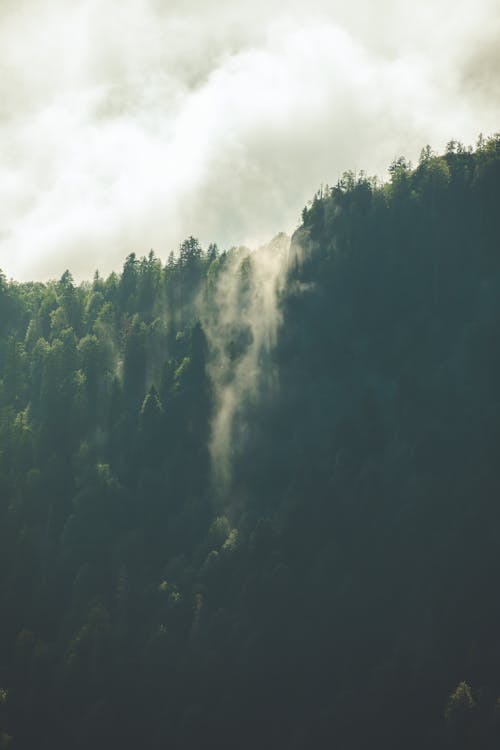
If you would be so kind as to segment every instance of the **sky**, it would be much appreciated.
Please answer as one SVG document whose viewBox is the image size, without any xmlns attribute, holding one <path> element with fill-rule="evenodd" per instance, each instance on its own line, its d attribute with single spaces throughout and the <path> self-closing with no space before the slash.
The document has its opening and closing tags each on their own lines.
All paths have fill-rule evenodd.
<svg viewBox="0 0 500 750">
<path fill-rule="evenodd" d="M 400 154 L 417 161 L 421 147 L 428 143 L 439 152 L 452 137 L 472 145 L 480 132 L 488 136 L 500 130 L 500 5 L 499 0 L 376 0 L 310 0 L 306 3 L 293 0 L 162 0 L 0 0 L 0 266 L 8 277 L 23 281 L 59 278 L 67 267 L 78 280 L 120 269 L 127 254 L 153 251 L 164 260 L 189 234 L 225 248 L 235 245 L 259 246 L 281 231 L 292 233 L 299 223 L 301 210 L 321 184 L 335 184 L 344 170 L 351 169 L 386 177 L 388 164 Z"/>
</svg>

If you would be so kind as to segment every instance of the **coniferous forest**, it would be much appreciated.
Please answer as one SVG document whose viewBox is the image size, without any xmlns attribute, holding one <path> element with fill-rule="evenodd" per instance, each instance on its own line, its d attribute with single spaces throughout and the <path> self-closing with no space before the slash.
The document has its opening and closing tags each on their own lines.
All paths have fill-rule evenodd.
<svg viewBox="0 0 500 750">
<path fill-rule="evenodd" d="M 0 748 L 50 750 L 74 748 L 229 749 L 497 748 L 500 742 L 500 180 L 500 136 L 480 140 L 474 150 L 451 141 L 441 157 L 424 148 L 416 168 L 401 157 L 390 165 L 388 182 L 349 172 L 332 188 L 323 188 L 303 210 L 300 226 L 290 239 L 281 234 L 260 250 L 204 248 L 191 236 L 165 264 L 154 254 L 126 257 L 122 272 L 76 284 L 70 271 L 48 284 L 0 280 Z"/>
</svg>

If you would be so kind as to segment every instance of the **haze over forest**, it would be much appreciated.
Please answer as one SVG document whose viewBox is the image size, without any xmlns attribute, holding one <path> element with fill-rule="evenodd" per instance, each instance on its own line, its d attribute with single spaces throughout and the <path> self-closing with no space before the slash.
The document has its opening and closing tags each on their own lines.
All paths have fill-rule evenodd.
<svg viewBox="0 0 500 750">
<path fill-rule="evenodd" d="M 500 742 L 500 267 L 500 8 L 496 0 L 399 2 L 279 2 L 123 1 L 4 0 L 0 8 L 0 717 L 0 750 L 199 750 L 309 750 L 313 748 L 408 750 L 497 750 Z"/>
<path fill-rule="evenodd" d="M 335 186 L 313 196 L 291 241 L 283 233 L 254 254 L 243 247 L 222 251 L 189 237 L 164 265 L 154 254 L 127 257 L 121 272 L 76 285 L 69 271 L 49 284 L 0 281 L 0 636 L 0 745 L 22 748 L 196 748 L 207 743 L 223 748 L 264 748 L 339 745 L 345 748 L 495 748 L 500 738 L 500 610 L 495 592 L 500 568 L 498 549 L 500 475 L 500 242 L 500 137 L 481 139 L 475 152 L 452 140 L 441 157 L 425 147 L 414 170 L 403 157 L 390 164 L 390 182 L 381 186 L 363 174 L 345 173 Z"/>
</svg>

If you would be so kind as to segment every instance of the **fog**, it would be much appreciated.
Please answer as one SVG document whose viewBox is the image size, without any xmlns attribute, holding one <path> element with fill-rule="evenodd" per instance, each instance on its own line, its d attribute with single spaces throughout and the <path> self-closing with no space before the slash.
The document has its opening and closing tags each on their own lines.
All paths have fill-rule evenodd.
<svg viewBox="0 0 500 750">
<path fill-rule="evenodd" d="M 200 312 L 209 344 L 209 370 L 215 400 L 210 442 L 210 449 L 214 487 L 223 493 L 230 488 L 233 455 L 245 448 L 245 434 L 247 429 L 245 409 L 259 398 L 273 396 L 277 385 L 277 372 L 271 356 L 281 321 L 281 311 L 278 302 L 278 293 L 285 281 L 290 240 L 285 234 L 279 234 L 270 243 L 251 253 L 245 248 L 234 249 L 217 276 L 211 295 L 215 304 Z"/>
<path fill-rule="evenodd" d="M 496 0 L 397 2 L 323 2 L 297 3 L 186 0 L 182 2 L 83 0 L 2 0 L 0 16 L 0 269 L 20 280 L 56 277 L 69 267 L 77 279 L 88 278 L 97 267 L 103 273 L 120 268 L 127 253 L 154 250 L 164 259 L 188 235 L 198 236 L 203 244 L 258 246 L 280 231 L 293 232 L 304 204 L 322 183 L 335 183 L 344 169 L 363 169 L 384 178 L 389 161 L 402 153 L 415 161 L 426 142 L 439 150 L 452 137 L 472 144 L 481 130 L 487 135 L 499 129 L 500 97 L 499 53 L 500 7 Z"/>
</svg>

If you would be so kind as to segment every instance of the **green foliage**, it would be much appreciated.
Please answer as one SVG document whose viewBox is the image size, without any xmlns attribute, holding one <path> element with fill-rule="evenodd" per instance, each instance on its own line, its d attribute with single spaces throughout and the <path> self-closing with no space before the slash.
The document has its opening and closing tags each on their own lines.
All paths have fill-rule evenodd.
<svg viewBox="0 0 500 750">
<path fill-rule="evenodd" d="M 469 685 L 465 681 L 461 681 L 453 693 L 449 697 L 445 712 L 445 717 L 448 722 L 453 722 L 462 721 L 467 714 L 477 706 L 472 695 L 472 691 Z"/>
<path fill-rule="evenodd" d="M 215 518 L 210 527 L 209 532 L 209 540 L 211 545 L 215 548 L 221 547 L 226 541 L 230 532 L 230 525 L 226 516 L 220 516 Z"/>
<path fill-rule="evenodd" d="M 0 745 L 20 748 L 253 747 L 431 748 L 499 746 L 500 610 L 494 588 L 500 574 L 498 547 L 500 475 L 500 137 L 481 139 L 475 151 L 452 141 L 441 157 L 425 147 L 415 170 L 402 156 L 391 164 L 386 185 L 362 173 L 346 172 L 333 188 L 323 187 L 306 207 L 280 275 L 273 321 L 265 321 L 269 258 L 240 248 L 222 252 L 189 237 L 164 265 L 154 254 L 127 256 L 121 273 L 77 285 L 69 272 L 48 284 L 17 284 L 0 275 L 0 668 Z M 227 427 L 224 482 L 217 464 L 220 427 Z"/>
</svg>

